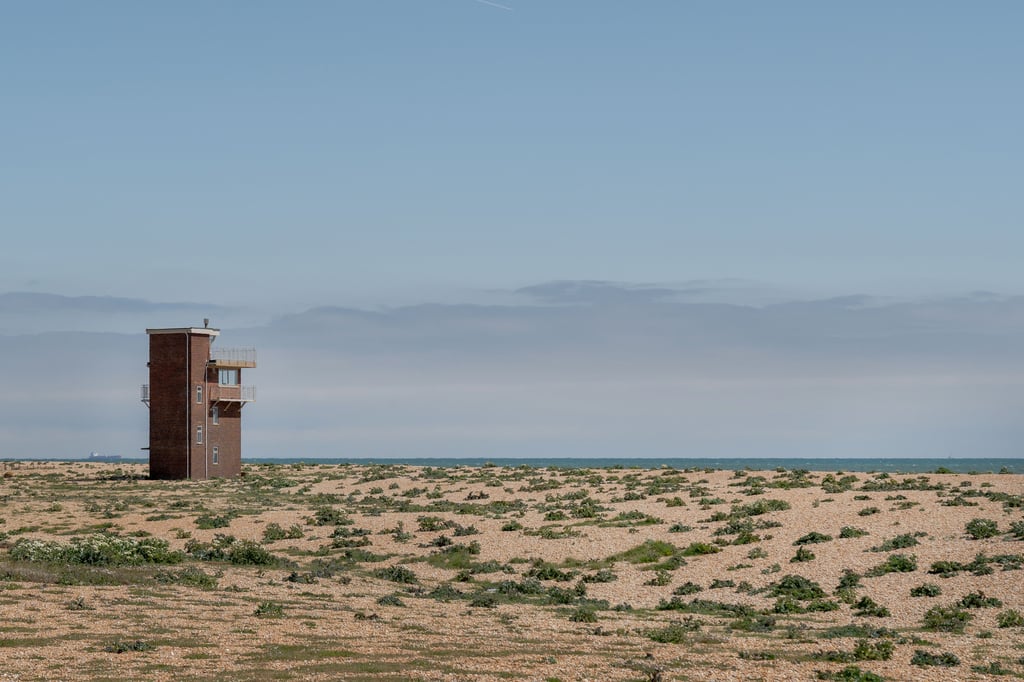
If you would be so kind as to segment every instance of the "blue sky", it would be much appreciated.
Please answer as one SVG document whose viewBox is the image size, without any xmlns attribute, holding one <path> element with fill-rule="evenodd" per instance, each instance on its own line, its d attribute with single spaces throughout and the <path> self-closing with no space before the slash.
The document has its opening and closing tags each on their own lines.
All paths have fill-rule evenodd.
<svg viewBox="0 0 1024 682">
<path fill-rule="evenodd" d="M 340 0 L 331 2 L 7 3 L 0 11 L 1 188 L 8 247 L 0 257 L 0 289 L 120 296 L 129 291 L 159 300 L 263 300 L 292 305 L 350 299 L 413 300 L 422 289 L 508 287 L 555 279 L 658 281 L 734 277 L 827 290 L 1022 289 L 1021 179 L 1024 47 L 1018 37 L 1024 13 L 1021 3 L 869 2 L 865 3 L 510 0 L 511 12 L 473 0 Z"/>
<path fill-rule="evenodd" d="M 336 0 L 329 2 L 39 2 L 0 5 L 0 291 L 58 295 L 0 299 L 0 342 L 58 356 L 93 331 L 116 334 L 109 348 L 124 354 L 145 326 L 196 323 L 207 313 L 225 328 L 225 343 L 258 339 L 279 364 L 266 366 L 263 411 L 253 410 L 254 448 L 269 456 L 288 446 L 289 425 L 303 420 L 303 441 L 315 454 L 584 454 L 643 443 L 644 454 L 937 454 L 1009 454 L 1024 435 L 1011 415 L 1017 399 L 1018 295 L 1024 293 L 1024 175 L 1023 5 L 1018 2 L 732 2 L 544 0 L 472 0 Z M 77 448 L 125 451 L 144 434 L 144 415 L 124 415 L 125 394 L 92 388 L 100 369 L 64 392 L 65 440 L 26 430 L 26 420 L 0 422 L 0 454 Z M 325 367 L 316 414 L 302 415 L 272 400 L 314 389 L 286 372 L 288 343 L 310 349 Z M 528 287 L 583 280 L 583 299 L 553 300 Z M 497 331 L 513 329 L 532 354 L 511 363 Z M 699 367 L 680 360 L 680 349 L 704 323 Z M 525 397 L 553 383 L 564 398 L 544 410 Z M 713 397 L 681 388 L 693 372 L 715 387 Z M 550 323 L 550 305 L 568 305 L 576 325 Z M 611 382 L 628 406 L 589 389 L 596 379 Z M 89 363 L 112 371 L 117 352 L 97 349 Z M 728 304 L 714 318 L 681 303 Z M 133 391 L 145 378 L 125 369 L 116 380 Z M 736 366 L 759 376 L 755 389 L 733 377 Z M 390 371 L 435 362 L 403 382 Z M 864 302 L 806 303 L 855 294 L 872 295 Z M 281 326 L 290 314 L 316 343 Z M 672 308 L 646 290 L 660 287 L 672 292 Z M 378 311 L 367 327 L 348 308 Z M 468 348 L 459 331 L 487 327 Z M 667 314 L 683 321 L 669 329 L 652 322 Z M 349 351 L 355 340 L 387 351 Z M 41 389 L 31 399 L 52 407 L 52 397 Z M 337 391 L 356 373 L 360 390 Z M 71 427 L 89 422 L 89 439 Z M 620 341 L 596 342 L 580 330 Z M 472 372 L 456 350 L 473 355 Z"/>
</svg>

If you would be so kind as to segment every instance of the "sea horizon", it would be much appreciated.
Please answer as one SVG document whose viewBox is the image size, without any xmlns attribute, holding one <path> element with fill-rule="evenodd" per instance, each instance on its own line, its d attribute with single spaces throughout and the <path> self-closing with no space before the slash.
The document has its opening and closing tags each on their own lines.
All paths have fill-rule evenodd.
<svg viewBox="0 0 1024 682">
<path fill-rule="evenodd" d="M 243 458 L 243 464 L 264 465 L 306 464 L 311 465 L 399 465 L 441 467 L 475 467 L 492 466 L 503 467 L 564 468 L 695 469 L 740 470 L 804 469 L 810 471 L 832 471 L 907 473 L 1024 473 L 1024 458 L 947 457 L 943 458 L 897 458 L 875 457 L 853 458 L 800 458 L 767 456 L 763 457 L 644 457 L 630 458 L 599 457 L 324 457 Z M 89 462 L 89 458 L 1 458 L 1 462 Z M 110 463 L 136 464 L 148 462 L 148 458 L 124 458 Z"/>
</svg>

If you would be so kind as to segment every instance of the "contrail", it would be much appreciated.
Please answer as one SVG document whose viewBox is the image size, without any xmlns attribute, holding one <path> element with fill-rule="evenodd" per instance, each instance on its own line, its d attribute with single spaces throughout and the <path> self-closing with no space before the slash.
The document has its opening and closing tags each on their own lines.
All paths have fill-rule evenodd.
<svg viewBox="0 0 1024 682">
<path fill-rule="evenodd" d="M 490 0 L 475 0 L 479 3 L 502 9 L 508 11 L 513 11 L 513 8 L 494 2 Z"/>
</svg>

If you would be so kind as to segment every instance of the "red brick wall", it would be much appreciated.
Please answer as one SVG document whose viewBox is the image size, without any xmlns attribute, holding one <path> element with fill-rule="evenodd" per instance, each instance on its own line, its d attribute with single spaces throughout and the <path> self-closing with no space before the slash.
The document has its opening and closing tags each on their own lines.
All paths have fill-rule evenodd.
<svg viewBox="0 0 1024 682">
<path fill-rule="evenodd" d="M 190 385 L 188 365 L 191 345 L 188 335 L 183 334 L 150 334 L 149 376 L 150 392 L 150 477 L 159 479 L 172 478 L 186 478 L 188 474 L 187 461 L 190 441 L 188 437 L 189 419 L 188 409 L 190 405 L 185 398 Z"/>
<path fill-rule="evenodd" d="M 237 476 L 241 470 L 241 404 L 236 402 L 217 402 L 220 412 L 218 425 L 212 422 L 212 401 L 218 393 L 216 370 L 208 367 L 211 337 L 205 334 L 150 334 L 150 477 L 161 479 L 198 479 Z M 203 443 L 197 442 L 197 429 L 202 426 Z M 202 386 L 202 402 L 197 402 L 197 386 Z M 218 447 L 218 463 L 213 464 L 213 449 Z"/>
</svg>

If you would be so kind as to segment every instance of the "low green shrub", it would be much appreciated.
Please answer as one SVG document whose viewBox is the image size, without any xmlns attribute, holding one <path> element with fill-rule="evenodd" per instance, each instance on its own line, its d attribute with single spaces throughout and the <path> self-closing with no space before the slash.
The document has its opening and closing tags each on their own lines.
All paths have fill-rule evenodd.
<svg viewBox="0 0 1024 682">
<path fill-rule="evenodd" d="M 800 545 L 822 543 L 830 541 L 834 538 L 830 535 L 823 534 L 815 531 L 813 531 L 800 537 L 792 544 L 796 545 Z"/>
<path fill-rule="evenodd" d="M 78 564 L 98 566 L 128 566 L 148 564 L 179 564 L 184 558 L 182 552 L 170 550 L 168 541 L 157 538 L 134 539 L 99 533 L 73 539 L 68 543 L 20 538 L 10 547 L 9 555 L 12 560 L 58 564 Z"/>
<path fill-rule="evenodd" d="M 800 546 L 797 551 L 794 557 L 790 558 L 790 563 L 799 563 L 811 561 L 815 559 L 815 554 L 805 547 Z"/>
<path fill-rule="evenodd" d="M 919 545 L 917 538 L 924 533 L 906 533 L 886 540 L 880 545 L 870 548 L 871 552 L 887 552 L 899 549 L 903 549 Z"/>
<path fill-rule="evenodd" d="M 831 680 L 841 682 L 883 682 L 884 678 L 876 674 L 869 671 L 864 671 L 856 666 L 848 666 L 837 672 L 827 671 L 816 671 L 816 679 L 821 680 Z"/>
<path fill-rule="evenodd" d="M 1012 609 L 1000 613 L 997 617 L 997 624 L 999 628 L 1020 627 L 1024 627 L 1024 615 L 1017 611 Z"/>
<path fill-rule="evenodd" d="M 204 513 L 195 519 L 196 526 L 200 529 L 212 529 L 229 527 L 232 516 L 231 514 L 215 515 Z"/>
<path fill-rule="evenodd" d="M 568 619 L 572 622 L 587 623 L 594 623 L 598 621 L 598 618 L 596 612 L 593 607 L 581 606 L 571 613 Z"/>
<path fill-rule="evenodd" d="M 373 571 L 373 575 L 378 578 L 402 584 L 414 584 L 418 582 L 416 574 L 410 569 L 404 566 L 396 565 L 379 568 Z"/>
<path fill-rule="evenodd" d="M 989 519 L 975 518 L 966 524 L 965 531 L 972 539 L 977 540 L 994 537 L 999 534 L 997 522 Z"/>
<path fill-rule="evenodd" d="M 284 608 L 281 604 L 270 601 L 263 601 L 255 609 L 254 614 L 256 617 L 267 618 L 271 618 L 282 617 Z"/>
<path fill-rule="evenodd" d="M 982 591 L 978 591 L 969 593 L 963 596 L 956 604 L 959 608 L 993 608 L 1002 606 L 1002 601 L 997 598 L 991 597 L 986 597 Z"/>
<path fill-rule="evenodd" d="M 942 594 L 941 588 L 937 585 L 930 583 L 925 583 L 910 589 L 910 597 L 936 597 Z"/>
<path fill-rule="evenodd" d="M 376 601 L 377 605 L 386 606 L 404 607 L 405 604 L 398 595 L 390 594 L 379 597 Z"/>
<path fill-rule="evenodd" d="M 929 630 L 939 632 L 963 633 L 967 624 L 973 619 L 973 615 L 968 612 L 952 606 L 935 606 L 928 610 L 923 616 L 923 628 Z"/>
<path fill-rule="evenodd" d="M 826 595 L 819 584 L 799 575 L 786 575 L 775 583 L 769 586 L 768 595 L 775 597 L 789 597 L 803 601 L 822 598 Z"/>
<path fill-rule="evenodd" d="M 693 542 L 681 551 L 682 556 L 688 557 L 714 554 L 719 552 L 722 550 L 717 546 L 712 544 L 701 542 Z"/>
<path fill-rule="evenodd" d="M 118 639 L 104 647 L 105 652 L 118 654 L 130 652 L 143 652 L 152 650 L 154 646 L 142 640 L 132 640 L 126 641 Z"/>
<path fill-rule="evenodd" d="M 910 661 L 912 665 L 923 666 L 954 667 L 960 665 L 960 660 L 955 654 L 947 652 L 936 654 L 931 653 L 927 651 L 918 649 L 914 653 Z"/>
<path fill-rule="evenodd" d="M 917 568 L 917 561 L 915 555 L 891 554 L 885 561 L 866 572 L 866 576 L 876 577 L 888 574 L 894 572 L 914 572 Z"/>
<path fill-rule="evenodd" d="M 989 675 L 994 675 L 998 676 L 1013 675 L 1013 670 L 1005 667 L 997 661 L 992 661 L 987 664 L 978 664 L 971 666 L 971 671 Z"/>
<path fill-rule="evenodd" d="M 891 616 L 889 609 L 879 604 L 869 597 L 864 596 L 853 605 L 854 611 L 854 615 L 864 617 L 877 617 L 881 618 Z"/>
<path fill-rule="evenodd" d="M 701 629 L 703 623 L 699 620 L 690 618 L 680 621 L 676 621 L 662 628 L 651 629 L 646 632 L 646 636 L 653 641 L 661 643 L 671 643 L 676 644 L 685 642 L 688 635 Z"/>
<path fill-rule="evenodd" d="M 702 587 L 692 582 L 689 581 L 675 588 L 672 593 L 674 595 L 684 596 L 702 591 Z"/>
</svg>

